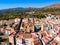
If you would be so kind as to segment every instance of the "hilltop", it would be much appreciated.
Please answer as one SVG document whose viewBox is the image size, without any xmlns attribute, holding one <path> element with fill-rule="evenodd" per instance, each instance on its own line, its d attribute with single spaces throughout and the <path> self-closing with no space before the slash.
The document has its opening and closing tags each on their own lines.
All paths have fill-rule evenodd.
<svg viewBox="0 0 60 45">
<path fill-rule="evenodd" d="M 47 6 L 44 8 L 60 8 L 60 4 L 52 4 L 54 5 Z"/>
</svg>

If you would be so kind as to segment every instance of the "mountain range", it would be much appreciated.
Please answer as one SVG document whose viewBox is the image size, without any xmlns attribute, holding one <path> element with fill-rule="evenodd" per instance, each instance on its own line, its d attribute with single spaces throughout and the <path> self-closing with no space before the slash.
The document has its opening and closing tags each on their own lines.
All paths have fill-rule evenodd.
<svg viewBox="0 0 60 45">
<path fill-rule="evenodd" d="M 45 6 L 47 7 L 37 8 L 31 8 L 33 7 L 25 8 L 22 7 L 12 8 L 0 10 L 0 19 L 9 19 L 7 18 L 11 19 L 13 18 L 20 17 L 22 15 L 26 15 L 24 16 L 29 15 L 29 17 L 34 15 L 34 17 L 41 17 L 39 18 L 43 17 L 48 14 L 56 15 L 60 15 L 60 4 L 52 4 L 54 5 Z M 28 12 L 28 13 L 27 14 L 27 12 Z M 35 13 L 32 13 L 33 12 Z M 31 13 L 33 14 L 30 14 Z"/>
<path fill-rule="evenodd" d="M 4 9 L 0 10 L 1 13 L 1 11 L 12 10 L 22 10 L 33 9 L 39 9 L 37 8 L 31 8 L 33 7 L 29 8 L 17 7 L 18 8 L 14 8 Z M 60 4 L 55 4 L 51 5 L 43 7 L 41 8 L 60 8 Z"/>
</svg>

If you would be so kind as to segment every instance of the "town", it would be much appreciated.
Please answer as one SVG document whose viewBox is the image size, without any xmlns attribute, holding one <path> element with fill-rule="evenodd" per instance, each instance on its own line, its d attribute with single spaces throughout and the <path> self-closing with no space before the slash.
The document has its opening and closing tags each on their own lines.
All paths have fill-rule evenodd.
<svg viewBox="0 0 60 45">
<path fill-rule="evenodd" d="M 60 45 L 60 16 L 52 15 L 53 14 L 49 14 L 44 18 L 40 18 L 42 19 L 36 18 L 32 17 L 34 18 L 17 18 L 10 20 L 0 20 L 0 45 Z"/>
</svg>

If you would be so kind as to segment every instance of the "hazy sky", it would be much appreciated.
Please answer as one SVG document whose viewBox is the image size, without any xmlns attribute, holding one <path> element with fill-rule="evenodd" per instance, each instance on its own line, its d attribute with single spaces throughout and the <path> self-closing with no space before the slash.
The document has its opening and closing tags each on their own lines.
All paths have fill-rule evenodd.
<svg viewBox="0 0 60 45">
<path fill-rule="evenodd" d="M 47 6 L 53 4 L 59 4 L 60 2 L 60 0 L 0 0 L 0 9 L 5 9 L 10 8 L 21 7 L 25 7 L 23 8 L 28 7 L 38 7 L 36 8 Z"/>
</svg>

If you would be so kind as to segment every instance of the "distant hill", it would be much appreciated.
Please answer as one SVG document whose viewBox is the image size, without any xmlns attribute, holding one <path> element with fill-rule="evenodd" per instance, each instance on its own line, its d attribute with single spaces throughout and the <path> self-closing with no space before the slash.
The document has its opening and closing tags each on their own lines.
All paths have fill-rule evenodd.
<svg viewBox="0 0 60 45">
<path fill-rule="evenodd" d="M 31 8 L 33 7 L 25 8 L 22 7 L 12 8 L 0 10 L 0 19 L 10 19 L 18 17 L 20 18 L 21 16 L 22 14 L 23 16 L 26 15 L 24 16 L 29 15 L 29 17 L 33 15 L 36 17 L 40 17 L 40 18 L 45 16 L 46 14 L 59 15 L 60 15 L 60 4 L 55 4 L 41 8 Z M 33 14 L 29 14 L 25 12 L 33 12 L 34 10 L 34 13 Z"/>
<path fill-rule="evenodd" d="M 54 4 L 49 6 L 43 7 L 46 8 L 60 8 L 60 4 Z"/>
<path fill-rule="evenodd" d="M 34 8 L 30 7 L 32 8 L 29 7 L 29 8 L 17 7 L 18 8 L 14 8 L 4 9 L 0 10 L 0 12 L 8 11 L 15 10 L 21 10 L 19 11 L 24 10 L 37 10 L 42 9 L 40 8 Z M 55 4 L 51 5 L 45 7 L 41 7 L 44 8 L 48 8 L 46 9 L 51 8 L 60 8 L 60 4 Z"/>
<path fill-rule="evenodd" d="M 4 9 L 0 10 L 0 12 L 2 12 L 10 10 L 26 10 L 26 8 L 20 7 L 16 7 L 18 8 L 14 8 Z"/>
</svg>

